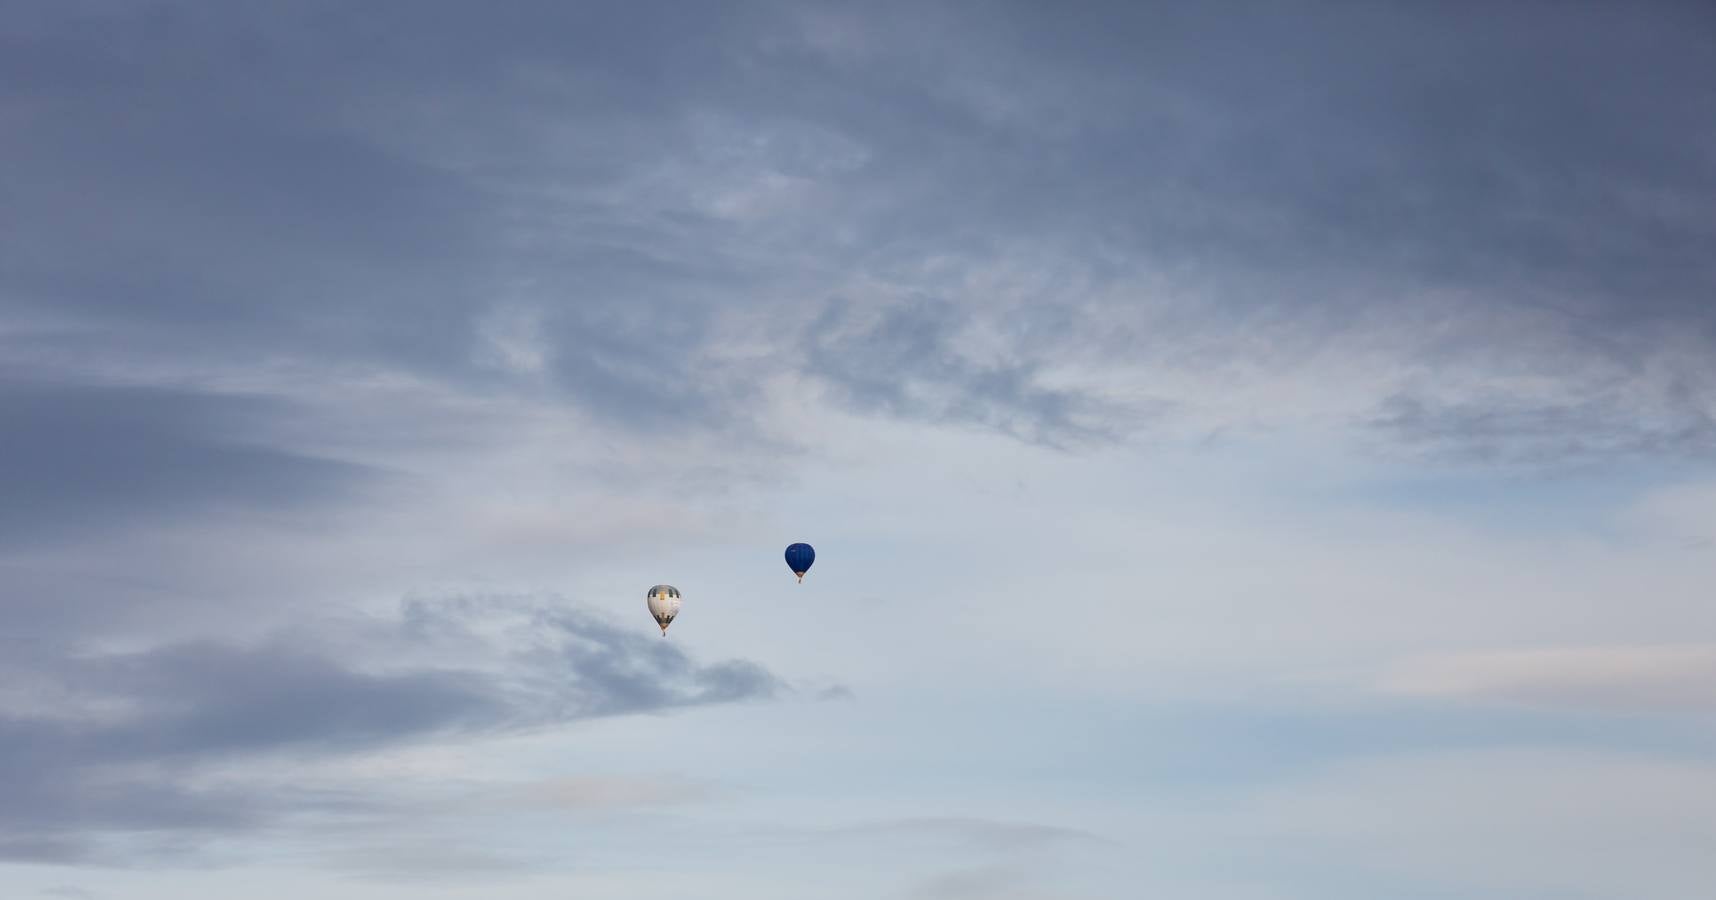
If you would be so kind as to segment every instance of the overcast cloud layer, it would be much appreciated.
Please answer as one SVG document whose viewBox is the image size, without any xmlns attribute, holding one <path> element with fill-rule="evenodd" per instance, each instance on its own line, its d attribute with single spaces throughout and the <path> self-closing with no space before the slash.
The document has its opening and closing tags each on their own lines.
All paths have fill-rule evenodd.
<svg viewBox="0 0 1716 900">
<path fill-rule="evenodd" d="M 30 898 L 398 897 L 1071 898 L 1703 898 L 1716 877 L 1716 710 L 1716 557 L 1716 14 L 1702 4 L 836 4 L 0 2 L 0 896 Z M 644 612 L 645 589 L 680 586 L 686 610 L 664 638 Z M 797 539 L 817 545 L 818 565 L 796 585 L 779 552 Z"/>
</svg>

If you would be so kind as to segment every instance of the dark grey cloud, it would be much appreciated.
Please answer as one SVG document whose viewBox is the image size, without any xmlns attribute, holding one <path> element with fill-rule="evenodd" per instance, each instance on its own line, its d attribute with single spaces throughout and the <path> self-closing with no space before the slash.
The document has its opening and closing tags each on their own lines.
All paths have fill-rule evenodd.
<svg viewBox="0 0 1716 900">
<path fill-rule="evenodd" d="M 1084 342 L 1055 348 L 1060 358 L 1177 359 L 1176 334 L 1215 344 L 1217 369 L 1265 342 L 1267 365 L 1289 367 L 1355 328 L 1390 327 L 1422 343 L 1404 355 L 1431 370 L 1509 370 L 1524 357 L 1585 404 L 1584 367 L 1593 360 L 1633 370 L 1640 392 L 1667 395 L 1678 387 L 1639 368 L 1667 332 L 1709 351 L 1716 272 L 1704 248 L 1715 246 L 1716 142 L 1709 115 L 1716 65 L 1708 46 L 1710 11 L 1686 4 L 1606 9 L 1522 4 L 1466 16 L 1401 6 L 1237 5 L 1221 13 L 1135 5 L 1094 8 L 1081 17 L 1045 10 L 979 19 L 931 63 L 882 18 L 851 17 L 856 59 L 894 64 L 951 100 L 965 90 L 967 116 L 925 117 L 918 132 L 958 143 L 942 156 L 903 147 L 897 158 L 933 175 L 900 192 L 937 227 L 914 233 L 911 218 L 895 220 L 903 240 L 969 259 L 974 270 L 1024 246 L 1082 276 L 1084 293 L 1042 291 L 1040 303 L 1066 303 L 1089 318 Z M 1205 300 L 1195 317 L 1162 323 L 1146 297 L 1103 295 L 1100 289 L 1139 271 L 1160 275 L 1158 291 Z M 1492 436 L 1523 455 L 1544 449 L 1530 426 Z M 1503 326 L 1528 314 L 1552 342 Z M 1448 344 L 1437 319 L 1464 322 Z M 1624 440 L 1649 446 L 1657 440 L 1647 429 Z"/>
<path fill-rule="evenodd" d="M 291 11 L 236 6 L 212 17 L 180 3 L 28 17 L 6 35 L 11 105 L 27 124 L 9 151 L 7 250 L 0 254 L 0 301 L 18 311 L 86 325 L 93 348 L 116 352 L 115 342 L 198 361 L 243 365 L 260 352 L 325 363 L 392 366 L 481 389 L 497 376 L 472 362 L 485 314 L 515 300 L 542 312 L 560 390 L 615 423 L 654 426 L 669 418 L 707 422 L 739 407 L 695 364 L 707 337 L 700 324 L 707 301 L 753 281 L 717 255 L 696 251 L 701 233 L 675 237 L 661 210 L 644 209 L 638 223 L 600 196 L 615 180 L 647 173 L 677 139 L 680 98 L 651 85 L 711 57 L 697 47 L 724 23 L 703 13 L 524 4 L 501 16 L 444 6 L 402 4 L 357 11 L 316 3 Z M 559 147 L 542 128 L 564 121 L 588 138 L 582 147 Z"/>
<path fill-rule="evenodd" d="M 0 543 L 0 548 L 97 535 L 117 527 L 160 526 L 187 514 L 257 511 L 278 515 L 324 508 L 335 501 L 352 502 L 384 479 L 384 473 L 367 466 L 281 448 L 270 430 L 277 420 L 292 415 L 290 404 L 272 398 L 153 387 L 0 378 Z"/>
<path fill-rule="evenodd" d="M 1043 364 L 1029 360 L 977 361 L 961 351 L 958 329 L 966 320 L 958 306 L 921 299 L 883 310 L 874 321 L 848 326 L 853 313 L 845 304 L 833 304 L 809 328 L 810 370 L 836 387 L 836 398 L 858 409 L 906 419 L 985 426 L 1023 440 L 1049 444 L 1073 444 L 1113 438 L 1134 424 L 1140 413 L 1077 391 L 1043 386 L 1038 375 Z"/>
<path fill-rule="evenodd" d="M 519 2 L 498 11 L 443 3 L 224 7 L 214 13 L 176 3 L 32 11 L 5 26 L 5 112 L 17 123 L 0 183 L 0 305 L 84 324 L 77 352 L 144 352 L 241 365 L 260 351 L 309 360 L 398 367 L 480 391 L 544 391 L 620 425 L 746 432 L 766 376 L 787 371 L 827 383 L 836 399 L 867 413 L 987 426 L 1025 439 L 1072 444 L 1139 425 L 1104 408 L 1100 395 L 1037 380 L 1057 360 L 1135 361 L 1166 352 L 1137 279 L 1198 300 L 1205 329 L 1268 309 L 1282 325 L 1337 332 L 1365 311 L 1422 312 L 1450 293 L 1477 298 L 1458 315 L 1524 307 L 1572 324 L 1576 350 L 1630 357 L 1647 351 L 1631 336 L 1665 326 L 1711 341 L 1716 178 L 1710 10 L 1696 4 L 1585 6 L 1525 2 L 1496 9 L 1239 3 L 1189 9 L 1162 4 L 1089 4 L 1077 14 L 1021 3 L 975 11 L 949 4 L 727 4 L 717 7 Z M 536 313 L 546 370 L 526 377 L 474 362 L 488 316 L 514 307 Z M 1023 312 L 1066 322 L 1064 339 L 1046 341 L 1043 329 L 998 329 L 1016 362 L 987 368 L 957 362 L 957 321 L 1009 324 Z M 881 307 L 884 323 L 835 340 L 806 309 Z M 1008 266 L 1059 272 L 1003 302 L 970 282 Z M 724 356 L 737 310 L 759 352 Z"/>
<path fill-rule="evenodd" d="M 257 786 L 209 775 L 209 767 L 262 762 L 290 771 L 294 764 L 381 748 L 560 726 L 581 720 L 769 698 L 788 688 L 755 663 L 737 660 L 703 664 L 642 631 L 627 631 L 574 608 L 534 608 L 507 600 L 440 603 L 413 602 L 398 623 L 347 624 L 317 641 L 315 632 L 283 634 L 253 645 L 202 641 L 120 653 L 83 652 L 34 642 L 10 641 L 0 671 L 14 691 L 0 720 L 0 791 L 9 799 L 0 812 L 0 853 L 15 859 L 71 859 L 98 855 L 104 841 L 127 831 L 181 836 L 184 849 L 195 849 L 199 835 L 232 834 L 271 825 L 296 815 L 374 813 L 383 800 L 356 792 L 303 785 L 293 789 Z M 524 633 L 500 642 L 478 635 L 478 619 L 513 621 Z"/>
<path fill-rule="evenodd" d="M 1709 325 L 1704 302 L 1712 274 L 1701 258 L 1716 222 L 1692 197 L 1709 195 L 1715 176 L 1710 119 L 1697 113 L 1710 104 L 1709 12 L 1687 4 L 1602 9 L 1526 3 L 1468 16 L 1395 4 L 1358 9 L 1324 4 L 1242 4 L 1219 14 L 1116 4 L 1087 18 L 1027 14 L 1000 27 L 998 43 L 1057 76 L 1068 92 L 1125 84 L 1084 110 L 1088 121 L 1062 145 L 1063 209 L 1088 233 L 1105 224 L 1152 257 L 1288 280 L 1260 301 L 1312 306 L 1338 299 L 1304 294 L 1311 276 L 1326 290 L 1354 286 L 1343 271 L 1392 278 L 1394 295 L 1365 295 L 1364 304 L 1416 303 L 1417 290 L 1454 286 L 1496 292 L 1504 302 L 1555 302 L 1604 320 L 1697 314 Z M 1017 131 L 1036 127 L 1022 116 Z"/>
</svg>

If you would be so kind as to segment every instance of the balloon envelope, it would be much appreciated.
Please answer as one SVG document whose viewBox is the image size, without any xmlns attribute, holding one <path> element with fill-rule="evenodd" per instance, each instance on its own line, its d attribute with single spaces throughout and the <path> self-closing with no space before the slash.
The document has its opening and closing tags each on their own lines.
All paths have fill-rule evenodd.
<svg viewBox="0 0 1716 900">
<path fill-rule="evenodd" d="M 794 543 L 786 548 L 785 559 L 789 567 L 800 580 L 813 564 L 815 557 L 814 549 L 806 543 Z"/>
<path fill-rule="evenodd" d="M 680 611 L 682 599 L 678 589 L 669 585 L 655 585 L 646 594 L 647 607 L 661 629 L 664 637 L 668 626 Z"/>
</svg>

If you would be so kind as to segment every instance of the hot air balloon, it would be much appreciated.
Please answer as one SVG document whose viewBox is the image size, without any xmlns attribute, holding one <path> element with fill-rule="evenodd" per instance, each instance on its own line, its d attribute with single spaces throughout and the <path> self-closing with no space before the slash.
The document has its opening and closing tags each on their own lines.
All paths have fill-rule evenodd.
<svg viewBox="0 0 1716 900">
<path fill-rule="evenodd" d="M 655 585 L 646 593 L 647 607 L 659 626 L 664 637 L 668 627 L 681 610 L 681 596 L 678 589 L 669 585 Z"/>
<path fill-rule="evenodd" d="M 800 582 L 815 560 L 815 550 L 807 543 L 794 543 L 787 547 L 785 553 L 785 560 Z"/>
</svg>

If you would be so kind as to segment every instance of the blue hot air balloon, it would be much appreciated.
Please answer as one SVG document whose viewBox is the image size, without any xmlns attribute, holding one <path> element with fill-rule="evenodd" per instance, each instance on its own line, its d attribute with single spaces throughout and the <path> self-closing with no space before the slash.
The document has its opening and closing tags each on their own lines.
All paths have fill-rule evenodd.
<svg viewBox="0 0 1716 900">
<path fill-rule="evenodd" d="M 805 573 L 811 568 L 815 558 L 815 550 L 807 543 L 794 543 L 787 547 L 785 553 L 785 559 L 790 568 L 801 583 Z"/>
</svg>

